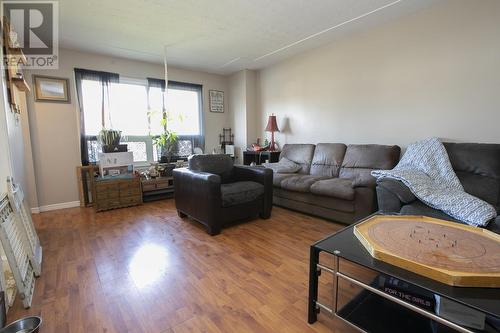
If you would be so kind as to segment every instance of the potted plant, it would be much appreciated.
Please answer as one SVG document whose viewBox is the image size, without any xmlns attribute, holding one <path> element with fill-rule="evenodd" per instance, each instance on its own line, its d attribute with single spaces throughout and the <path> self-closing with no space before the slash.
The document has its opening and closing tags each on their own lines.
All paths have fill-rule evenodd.
<svg viewBox="0 0 500 333">
<path fill-rule="evenodd" d="M 115 152 L 122 151 L 120 143 L 121 137 L 121 131 L 112 129 L 103 129 L 99 133 L 97 137 L 98 141 L 101 145 L 104 153 L 110 153 Z"/>
<path fill-rule="evenodd" d="M 175 153 L 178 137 L 175 131 L 168 129 L 168 122 L 172 120 L 167 112 L 163 110 L 162 115 L 160 122 L 163 132 L 158 136 L 152 137 L 153 144 L 157 146 L 161 153 L 160 158 L 160 163 L 165 163 L 165 165 L 161 167 L 161 174 L 167 176 L 171 176 L 172 172 L 176 165 L 170 163 L 173 155 Z M 148 113 L 149 122 L 154 112 L 154 111 Z"/>
<path fill-rule="evenodd" d="M 153 139 L 153 144 L 157 145 L 161 150 L 161 154 L 160 163 L 170 163 L 176 148 L 177 138 L 177 134 L 174 132 L 166 129 L 164 132 L 157 137 Z"/>
</svg>

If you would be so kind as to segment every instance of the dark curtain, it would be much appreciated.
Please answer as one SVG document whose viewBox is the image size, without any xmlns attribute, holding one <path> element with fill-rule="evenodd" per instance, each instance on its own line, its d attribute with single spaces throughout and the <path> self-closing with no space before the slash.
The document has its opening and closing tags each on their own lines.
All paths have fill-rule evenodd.
<svg viewBox="0 0 500 333">
<path fill-rule="evenodd" d="M 84 118 L 85 111 L 83 105 L 83 101 L 82 80 L 92 80 L 100 82 L 101 86 L 101 96 L 95 96 L 96 98 L 100 98 L 102 107 L 101 112 L 101 119 L 102 127 L 106 128 L 108 124 L 111 128 L 111 120 L 109 114 L 109 101 L 110 87 L 111 83 L 119 83 L 119 74 L 106 72 L 74 68 L 78 103 L 80 111 L 80 134 L 81 156 L 82 165 L 89 165 L 90 162 L 96 162 L 97 158 L 97 149 L 92 149 L 92 156 L 89 156 L 89 143 L 93 145 L 97 148 L 96 137 L 87 135 L 85 131 L 85 116 Z M 109 119 L 105 119 L 107 115 Z"/>
<path fill-rule="evenodd" d="M 150 110 L 150 98 L 149 89 L 152 88 L 160 88 L 162 93 L 162 112 L 166 112 L 165 105 L 165 80 L 151 78 L 147 78 L 148 85 L 147 86 L 148 110 L 149 108 Z"/>
<path fill-rule="evenodd" d="M 199 99 L 198 103 L 199 107 L 199 121 L 200 135 L 178 135 L 177 147 L 174 158 L 177 157 L 179 158 L 186 157 L 192 154 L 194 148 L 200 148 L 204 151 L 205 147 L 204 124 L 202 96 L 202 85 L 187 83 L 172 81 L 168 81 L 168 88 L 173 89 L 196 91 Z M 165 103 L 168 103 L 168 95 L 165 97 L 165 89 L 166 87 L 165 80 L 160 79 L 148 78 L 148 108 L 149 106 L 149 88 L 161 88 L 162 94 L 162 112 L 166 113 L 166 107 Z"/>
</svg>

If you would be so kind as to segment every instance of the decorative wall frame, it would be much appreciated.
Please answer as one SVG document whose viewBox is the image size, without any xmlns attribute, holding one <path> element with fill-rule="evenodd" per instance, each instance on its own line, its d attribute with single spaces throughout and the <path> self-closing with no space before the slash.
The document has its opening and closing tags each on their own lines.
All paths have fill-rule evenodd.
<svg viewBox="0 0 500 333">
<path fill-rule="evenodd" d="M 210 112 L 220 113 L 224 113 L 224 92 L 222 91 L 213 90 L 209 90 L 209 98 Z"/>
<path fill-rule="evenodd" d="M 54 77 L 35 75 L 33 75 L 33 82 L 35 90 L 35 101 L 38 102 L 63 103 L 71 103 L 69 88 L 69 79 L 65 78 Z"/>
</svg>

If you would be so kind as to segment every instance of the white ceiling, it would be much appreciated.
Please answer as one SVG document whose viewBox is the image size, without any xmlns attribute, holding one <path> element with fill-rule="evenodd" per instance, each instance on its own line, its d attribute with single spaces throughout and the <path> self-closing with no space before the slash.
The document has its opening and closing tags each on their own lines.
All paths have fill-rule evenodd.
<svg viewBox="0 0 500 333">
<path fill-rule="evenodd" d="M 60 0 L 60 47 L 81 50 L 163 64 L 166 47 L 168 64 L 215 73 L 226 74 L 243 69 L 258 69 L 280 61 L 297 53 L 329 43 L 355 30 L 368 29 L 383 22 L 407 15 L 440 0 L 227 0 Z"/>
</svg>

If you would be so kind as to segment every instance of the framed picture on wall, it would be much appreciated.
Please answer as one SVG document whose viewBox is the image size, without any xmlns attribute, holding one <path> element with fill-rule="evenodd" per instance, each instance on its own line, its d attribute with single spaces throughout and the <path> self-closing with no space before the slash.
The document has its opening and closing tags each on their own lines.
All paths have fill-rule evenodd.
<svg viewBox="0 0 500 333">
<path fill-rule="evenodd" d="M 212 112 L 219 113 L 223 113 L 224 111 L 224 92 L 222 91 L 213 90 L 209 90 L 209 97 L 210 111 Z"/>
<path fill-rule="evenodd" d="M 63 78 L 44 76 L 34 75 L 33 80 L 35 88 L 35 102 L 43 102 L 70 103 L 69 83 L 69 79 Z"/>
</svg>

